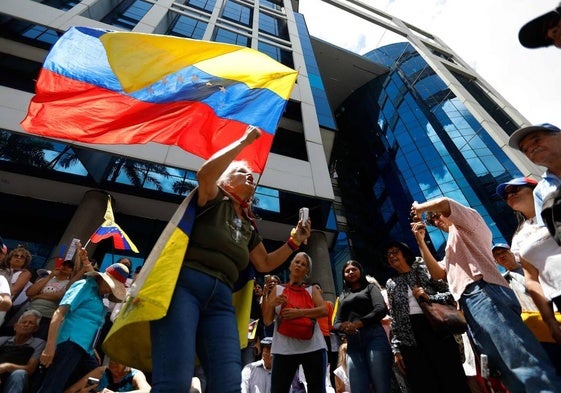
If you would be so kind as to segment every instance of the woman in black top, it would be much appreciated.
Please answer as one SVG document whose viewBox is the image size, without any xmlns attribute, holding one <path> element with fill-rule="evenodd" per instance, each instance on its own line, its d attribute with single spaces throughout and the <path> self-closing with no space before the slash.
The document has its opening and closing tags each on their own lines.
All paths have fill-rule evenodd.
<svg viewBox="0 0 561 393">
<path fill-rule="evenodd" d="M 343 266 L 343 291 L 339 298 L 338 310 L 334 325 L 335 329 L 346 335 L 347 339 L 347 368 L 352 392 L 370 392 L 370 384 L 376 393 L 391 393 L 392 368 L 391 349 L 384 329 L 381 322 L 388 312 L 384 299 L 378 287 L 368 283 L 363 269 L 360 263 L 354 260 L 349 260 Z"/>
</svg>

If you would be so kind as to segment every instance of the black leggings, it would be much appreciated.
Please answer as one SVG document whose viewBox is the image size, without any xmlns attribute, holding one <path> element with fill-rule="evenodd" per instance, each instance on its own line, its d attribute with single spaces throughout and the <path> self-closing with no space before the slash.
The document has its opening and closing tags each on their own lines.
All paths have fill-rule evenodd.
<svg viewBox="0 0 561 393">
<path fill-rule="evenodd" d="M 302 365 L 307 384 L 307 389 L 308 393 L 325 393 L 326 359 L 326 351 L 322 349 L 317 351 L 302 354 L 286 355 L 274 354 L 272 364 L 271 387 L 271 393 L 289 393 L 291 384 L 299 365 Z"/>
</svg>

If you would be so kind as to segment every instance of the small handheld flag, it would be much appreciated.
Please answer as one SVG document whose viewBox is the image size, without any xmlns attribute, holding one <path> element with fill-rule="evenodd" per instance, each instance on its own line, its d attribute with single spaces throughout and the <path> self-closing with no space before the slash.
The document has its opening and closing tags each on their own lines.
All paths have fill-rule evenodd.
<svg viewBox="0 0 561 393">
<path fill-rule="evenodd" d="M 94 233 L 90 238 L 88 242 L 97 243 L 101 240 L 112 237 L 115 249 L 124 250 L 131 250 L 136 253 L 139 252 L 137 248 L 127 235 L 115 221 L 111 204 L 111 198 L 108 196 L 107 209 L 104 218 L 105 220 L 99 228 Z"/>
</svg>

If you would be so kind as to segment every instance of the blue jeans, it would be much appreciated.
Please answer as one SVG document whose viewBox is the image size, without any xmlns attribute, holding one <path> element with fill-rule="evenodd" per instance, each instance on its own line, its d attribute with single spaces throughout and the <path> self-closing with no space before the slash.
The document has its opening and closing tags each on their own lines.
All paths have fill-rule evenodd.
<svg viewBox="0 0 561 393">
<path fill-rule="evenodd" d="M 198 271 L 182 267 L 180 273 L 167 315 L 162 319 L 151 322 L 152 359 L 153 363 L 152 378 L 152 393 L 163 392 L 188 392 L 195 367 L 195 353 L 197 353 L 203 367 L 208 384 L 206 392 L 215 393 L 240 392 L 241 380 L 241 354 L 235 312 L 232 302 L 232 291 L 229 286 L 220 280 Z"/>
<path fill-rule="evenodd" d="M 99 366 L 98 362 L 94 356 L 89 354 L 81 347 L 77 344 L 68 340 L 57 345 L 52 364 L 48 367 L 41 386 L 38 393 L 58 393 L 63 392 L 66 386 L 75 382 L 84 375 Z"/>
<path fill-rule="evenodd" d="M 521 319 L 521 309 L 514 293 L 510 288 L 488 283 L 480 280 L 469 285 L 460 298 L 460 304 L 469 326 L 469 332 L 479 353 L 488 355 L 490 367 L 495 367 L 501 374 L 500 378 L 511 393 L 556 392 L 561 392 L 561 378 L 555 374 L 555 370 L 542 346 Z"/>
<path fill-rule="evenodd" d="M 22 393 L 27 392 L 28 388 L 28 373 L 24 370 L 16 370 L 12 372 L 2 384 L 3 384 L 2 393 Z"/>
<path fill-rule="evenodd" d="M 375 393 L 391 393 L 391 389 L 393 357 L 387 336 L 382 326 L 378 324 L 360 329 L 358 334 L 352 335 L 347 335 L 347 365 L 350 383 L 352 392 L 369 392 L 371 384 Z"/>
</svg>

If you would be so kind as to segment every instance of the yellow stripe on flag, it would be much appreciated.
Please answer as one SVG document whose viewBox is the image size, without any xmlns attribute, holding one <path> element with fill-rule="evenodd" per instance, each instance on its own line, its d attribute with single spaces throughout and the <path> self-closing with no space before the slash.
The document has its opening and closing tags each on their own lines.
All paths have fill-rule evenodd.
<svg viewBox="0 0 561 393">
<path fill-rule="evenodd" d="M 118 78 L 124 90 L 129 93 L 142 89 L 186 67 L 195 66 L 203 71 L 220 78 L 228 79 L 244 83 L 250 88 L 263 88 L 273 91 L 285 100 L 289 98 L 297 75 L 296 71 L 274 60 L 270 57 L 256 50 L 235 45 L 160 35 L 126 32 L 108 32 L 99 37 L 106 50 L 109 63 L 113 71 Z"/>
</svg>

